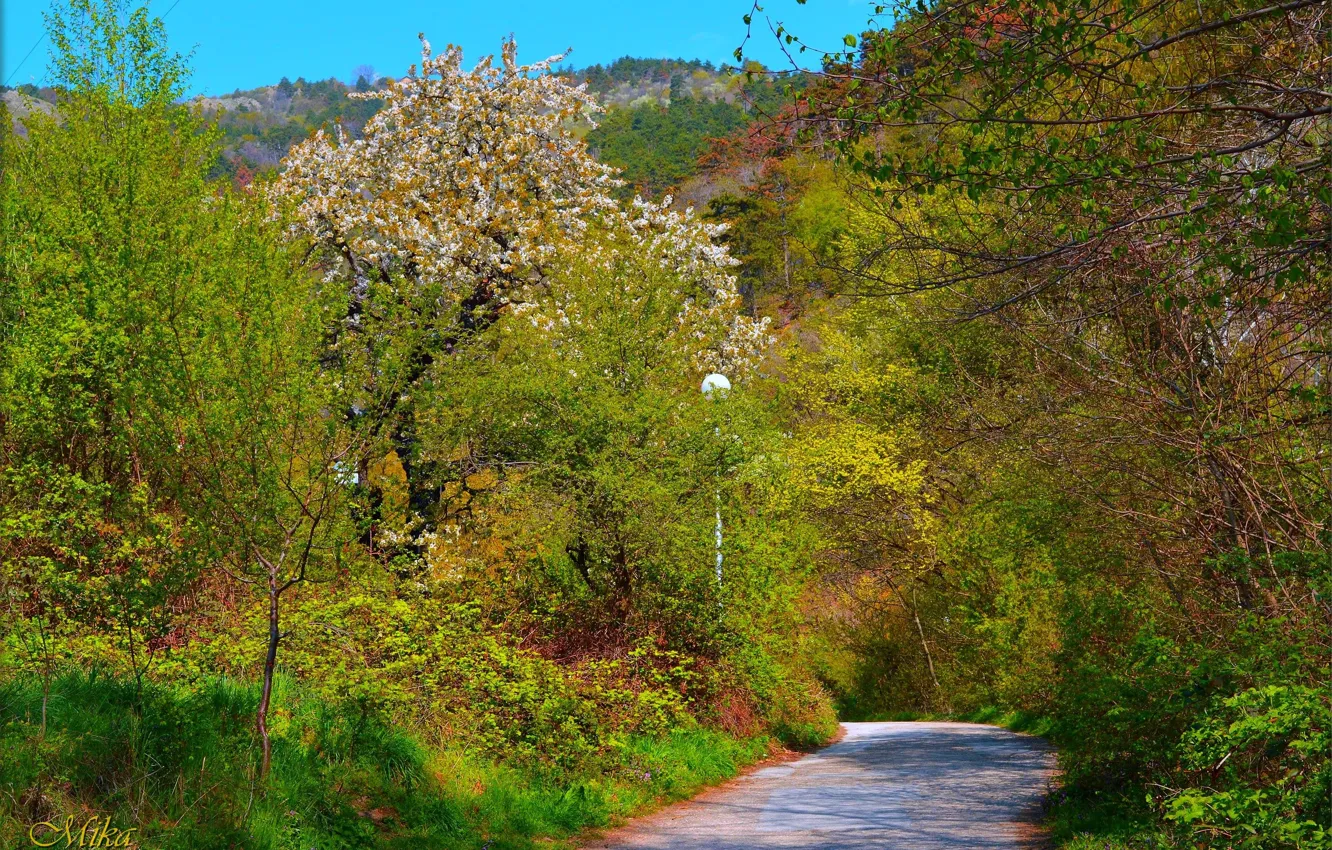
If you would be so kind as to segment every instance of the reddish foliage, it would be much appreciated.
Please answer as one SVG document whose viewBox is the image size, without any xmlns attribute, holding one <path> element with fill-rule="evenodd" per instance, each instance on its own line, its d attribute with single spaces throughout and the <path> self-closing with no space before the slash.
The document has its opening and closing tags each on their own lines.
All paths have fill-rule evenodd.
<svg viewBox="0 0 1332 850">
<path fill-rule="evenodd" d="M 242 161 L 236 161 L 236 172 L 232 182 L 235 188 L 242 191 L 248 191 L 255 177 L 255 172 L 251 169 Z"/>
</svg>

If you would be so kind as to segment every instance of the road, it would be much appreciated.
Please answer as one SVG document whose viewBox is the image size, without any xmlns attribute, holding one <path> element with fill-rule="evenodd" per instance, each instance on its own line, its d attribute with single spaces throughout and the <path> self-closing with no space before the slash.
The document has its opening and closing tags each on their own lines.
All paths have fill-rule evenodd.
<svg viewBox="0 0 1332 850">
<path fill-rule="evenodd" d="M 1039 739 L 984 725 L 939 722 L 893 723 L 843 723 L 846 734 L 839 743 L 790 763 L 765 767 L 688 801 L 638 820 L 586 847 L 597 850 L 772 850 L 776 848 L 818 848 L 822 850 L 986 850 L 1042 847 L 1039 834 L 1033 825 L 1054 766 L 1053 752 Z"/>
</svg>

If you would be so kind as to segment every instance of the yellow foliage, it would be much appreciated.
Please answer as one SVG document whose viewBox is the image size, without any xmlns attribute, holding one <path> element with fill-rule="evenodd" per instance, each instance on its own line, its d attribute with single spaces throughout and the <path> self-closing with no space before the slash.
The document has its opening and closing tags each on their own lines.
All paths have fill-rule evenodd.
<svg viewBox="0 0 1332 850">
<path fill-rule="evenodd" d="M 488 467 L 466 477 L 465 481 L 467 488 L 473 491 L 486 490 L 494 488 L 498 483 L 499 479 L 497 473 L 493 468 Z"/>
<path fill-rule="evenodd" d="M 396 451 L 390 451 L 383 459 L 370 465 L 368 472 L 369 483 L 380 491 L 382 500 L 381 505 L 381 517 L 385 525 L 393 531 L 404 531 L 408 523 L 409 492 L 406 472 Z"/>
<path fill-rule="evenodd" d="M 816 502 L 827 504 L 852 498 L 881 498 L 896 502 L 919 499 L 924 489 L 926 467 L 922 461 L 903 461 L 897 440 L 893 435 L 854 421 L 839 421 L 816 426 L 795 443 L 790 454 L 796 487 Z"/>
<path fill-rule="evenodd" d="M 918 378 L 912 369 L 892 362 L 863 347 L 843 326 L 855 318 L 852 311 L 840 311 L 812 329 L 819 335 L 818 351 L 794 350 L 788 353 L 792 376 L 788 387 L 801 424 L 788 452 L 793 499 L 828 519 L 834 535 L 864 544 L 867 539 L 930 542 L 934 525 L 927 465 L 920 459 L 919 432 L 909 411 Z"/>
</svg>

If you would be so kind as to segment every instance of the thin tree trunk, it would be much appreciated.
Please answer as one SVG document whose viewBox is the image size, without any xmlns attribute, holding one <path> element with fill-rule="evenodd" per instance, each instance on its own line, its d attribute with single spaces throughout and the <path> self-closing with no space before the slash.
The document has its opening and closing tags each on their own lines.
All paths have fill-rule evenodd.
<svg viewBox="0 0 1332 850">
<path fill-rule="evenodd" d="M 43 688 L 41 710 L 41 723 L 39 740 L 45 741 L 47 729 L 48 708 L 52 671 L 51 654 L 49 650 L 46 632 L 42 621 L 39 616 L 37 620 L 41 651 L 43 659 L 43 679 L 42 684 Z"/>
<path fill-rule="evenodd" d="M 937 691 L 941 687 L 937 677 L 928 643 L 920 620 L 915 602 L 915 589 L 913 585 L 912 592 L 912 606 L 911 604 L 912 615 L 915 622 L 927 662 L 927 666 L 933 683 Z"/>
<path fill-rule="evenodd" d="M 934 666 L 931 653 L 915 603 L 916 595 L 914 584 L 911 589 L 911 600 L 909 604 L 899 586 L 890 577 L 888 582 L 904 608 L 910 612 L 917 629 L 921 644 L 927 663 L 927 667 L 936 691 L 941 689 Z"/>
<path fill-rule="evenodd" d="M 279 600 L 280 594 L 277 569 L 270 564 L 269 569 L 268 595 L 269 609 L 269 630 L 267 648 L 263 672 L 263 681 L 260 701 L 257 709 L 256 726 L 262 744 L 262 761 L 259 775 L 261 779 L 267 777 L 271 763 L 271 739 L 267 721 L 271 698 L 275 665 L 280 638 L 279 623 Z"/>
<path fill-rule="evenodd" d="M 789 243 L 789 235 L 784 232 L 782 242 L 783 246 L 785 294 L 789 297 L 793 291 L 792 285 L 791 262 Z"/>
<path fill-rule="evenodd" d="M 122 598 L 123 623 L 126 631 L 131 667 L 135 680 L 135 699 L 138 710 L 142 711 L 142 671 L 137 662 L 132 622 L 130 616 L 128 601 Z"/>
</svg>

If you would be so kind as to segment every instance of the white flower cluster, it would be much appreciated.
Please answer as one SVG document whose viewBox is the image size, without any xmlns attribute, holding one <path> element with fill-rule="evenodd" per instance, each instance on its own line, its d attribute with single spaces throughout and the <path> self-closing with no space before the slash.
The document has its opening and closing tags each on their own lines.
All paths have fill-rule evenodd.
<svg viewBox="0 0 1332 850">
<path fill-rule="evenodd" d="M 738 263 L 717 240 L 728 226 L 700 221 L 690 208 L 682 212 L 673 209 L 670 196 L 657 203 L 635 198 L 632 205 L 603 212 L 596 217 L 609 232 L 627 235 L 627 240 L 609 240 L 598 259 L 608 267 L 616 266 L 621 243 L 641 259 L 652 259 L 680 288 L 667 294 L 681 302 L 681 308 L 676 317 L 676 344 L 687 349 L 696 369 L 702 372 L 722 371 L 736 378 L 755 366 L 770 342 L 768 318 L 752 319 L 744 315 L 736 277 L 728 271 Z M 623 282 L 627 290 L 642 285 L 632 276 Z"/>
<path fill-rule="evenodd" d="M 608 192 L 618 184 L 611 169 L 596 162 L 564 124 L 597 111 L 595 100 L 581 87 L 573 87 L 547 71 L 561 56 L 523 67 L 516 64 L 514 41 L 505 41 L 498 69 L 489 56 L 469 71 L 463 69 L 461 49 L 452 46 L 436 58 L 423 36 L 422 67 L 379 92 L 353 93 L 351 97 L 383 99 L 384 107 L 366 124 L 361 139 L 348 139 L 339 127 L 335 139 L 321 131 L 291 151 L 274 189 L 278 198 L 296 202 L 296 228 L 331 248 L 359 279 L 401 273 L 421 284 L 441 284 L 454 295 L 464 296 L 476 282 L 519 274 L 536 265 L 580 227 L 584 215 L 613 203 Z"/>
<path fill-rule="evenodd" d="M 351 95 L 385 102 L 357 140 L 319 132 L 292 150 L 274 187 L 274 202 L 294 205 L 296 234 L 312 238 L 328 251 L 332 280 L 347 277 L 352 293 L 364 293 L 368 281 L 382 282 L 404 297 L 401 287 L 416 288 L 415 296 L 459 302 L 478 291 L 488 291 L 498 304 L 517 300 L 537 318 L 568 323 L 569 317 L 541 286 L 543 269 L 561 254 L 611 263 L 620 249 L 656 259 L 690 288 L 678 323 L 697 344 L 699 368 L 743 368 L 767 342 L 766 324 L 742 318 L 735 278 L 725 271 L 736 262 L 714 240 L 724 229 L 640 198 L 626 208 L 610 195 L 619 184 L 613 169 L 598 163 L 568 127 L 601 111 L 591 94 L 549 71 L 563 56 L 518 66 L 514 41 L 503 42 L 500 68 L 488 56 L 470 70 L 463 70 L 461 49 L 452 46 L 436 58 L 422 35 L 422 67 L 380 91 Z M 589 239 L 589 227 L 612 235 L 609 239 Z"/>
</svg>

